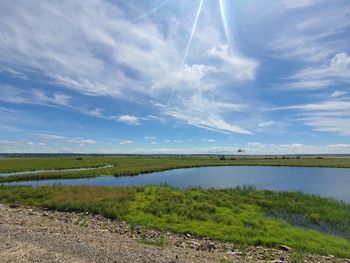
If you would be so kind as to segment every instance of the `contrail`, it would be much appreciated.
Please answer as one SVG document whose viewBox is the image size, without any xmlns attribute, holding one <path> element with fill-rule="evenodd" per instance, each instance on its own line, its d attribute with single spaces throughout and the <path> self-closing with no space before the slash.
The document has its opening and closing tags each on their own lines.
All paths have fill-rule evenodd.
<svg viewBox="0 0 350 263">
<path fill-rule="evenodd" d="M 199 6 L 196 16 L 191 33 L 186 49 L 184 55 L 182 63 L 182 67 L 183 66 L 187 57 L 188 53 L 192 40 L 197 24 L 199 16 L 200 15 L 203 3 L 204 0 L 201 0 Z"/>
<path fill-rule="evenodd" d="M 135 18 L 133 21 L 136 21 L 144 18 L 145 17 L 146 17 L 159 9 L 169 1 L 170 0 L 165 0 L 161 2 L 160 1 L 159 5 L 158 5 L 152 9 L 145 13 Z"/>
<path fill-rule="evenodd" d="M 232 48 L 233 42 L 231 34 L 229 27 L 228 22 L 226 15 L 225 10 L 227 10 L 226 6 L 225 5 L 225 0 L 219 0 L 221 16 L 222 21 L 226 38 L 227 41 L 230 47 L 231 48 Z"/>
<path fill-rule="evenodd" d="M 197 23 L 199 18 L 200 12 L 201 14 L 202 7 L 204 0 L 200 0 L 200 1 L 196 16 L 192 29 L 190 37 L 185 50 L 184 56 L 182 62 L 181 69 L 184 67 L 187 56 L 190 48 L 193 36 L 197 26 Z M 174 92 L 177 86 L 178 79 L 177 78 L 174 86 L 172 90 L 169 98 L 168 103 L 169 104 L 172 98 Z"/>
</svg>

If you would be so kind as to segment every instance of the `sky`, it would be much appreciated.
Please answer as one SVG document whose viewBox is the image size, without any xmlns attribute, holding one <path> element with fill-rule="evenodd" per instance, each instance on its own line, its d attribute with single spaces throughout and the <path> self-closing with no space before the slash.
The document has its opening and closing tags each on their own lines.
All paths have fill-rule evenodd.
<svg viewBox="0 0 350 263">
<path fill-rule="evenodd" d="M 245 0 L 137 0 L 74 0 L 50 1 L 2 0 L 0 4 L 0 152 L 60 153 L 201 154 L 236 154 L 238 149 L 243 149 L 245 154 L 303 154 L 350 153 L 350 1 L 346 0 Z"/>
</svg>

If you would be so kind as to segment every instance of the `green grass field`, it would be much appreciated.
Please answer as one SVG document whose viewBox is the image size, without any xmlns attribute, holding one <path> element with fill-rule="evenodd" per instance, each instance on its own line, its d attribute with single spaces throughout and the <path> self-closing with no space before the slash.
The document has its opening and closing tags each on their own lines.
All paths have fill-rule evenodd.
<svg viewBox="0 0 350 263">
<path fill-rule="evenodd" d="M 133 224 L 139 224 L 147 228 L 157 228 L 163 230 L 169 230 L 180 233 L 189 233 L 201 237 L 205 236 L 244 245 L 262 245 L 271 247 L 282 244 L 292 247 L 296 251 L 311 252 L 325 255 L 331 254 L 343 257 L 350 257 L 350 205 L 332 200 L 300 193 L 277 193 L 269 191 L 258 191 L 251 189 L 202 190 L 197 188 L 181 190 L 165 186 L 151 187 L 125 187 L 51 186 L 38 188 L 24 187 L 10 187 L 0 186 L 0 203 L 12 203 L 16 201 L 24 205 L 43 207 L 56 210 L 67 211 L 89 212 L 95 214 L 99 214 L 112 219 L 116 218 L 125 220 Z M 296 217 L 303 218 L 303 226 L 294 226 L 293 221 Z"/>
<path fill-rule="evenodd" d="M 329 167 L 350 168 L 350 158 L 312 157 L 291 158 L 249 157 L 226 157 L 223 161 L 217 156 L 211 157 L 161 157 L 139 156 L 113 156 L 109 157 L 101 156 L 85 156 L 80 158 L 76 157 L 21 158 L 16 158 L 0 159 L 0 173 L 22 171 L 27 171 L 53 169 L 60 169 L 90 167 L 96 167 L 108 164 L 113 165 L 113 168 L 108 168 L 85 171 L 77 171 L 48 173 L 24 175 L 19 175 L 8 177 L 0 177 L 0 182 L 5 182 L 29 180 L 58 179 L 92 177 L 110 175 L 115 176 L 136 175 L 141 173 L 145 173 L 177 168 L 181 168 L 205 166 L 232 165 L 250 165 L 273 166 L 290 166 Z"/>
</svg>

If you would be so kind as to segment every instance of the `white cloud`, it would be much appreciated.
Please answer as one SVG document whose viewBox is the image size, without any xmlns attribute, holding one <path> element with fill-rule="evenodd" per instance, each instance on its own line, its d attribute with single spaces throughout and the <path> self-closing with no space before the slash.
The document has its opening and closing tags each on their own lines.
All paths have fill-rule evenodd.
<svg viewBox="0 0 350 263">
<path fill-rule="evenodd" d="M 325 79 L 318 79 L 316 80 L 297 80 L 292 82 L 282 86 L 284 88 L 296 90 L 315 90 L 327 88 L 334 84 L 334 81 Z"/>
<path fill-rule="evenodd" d="M 184 141 L 177 139 L 170 140 L 168 139 L 164 141 L 167 143 L 181 143 Z"/>
<path fill-rule="evenodd" d="M 95 144 L 96 142 L 96 141 L 89 139 L 75 138 L 71 138 L 73 139 L 68 139 L 67 142 L 72 143 L 73 143 L 81 145 L 88 145 Z"/>
<path fill-rule="evenodd" d="M 88 95 L 123 96 L 133 90 L 146 91 L 143 87 L 145 81 L 151 81 L 170 72 L 178 55 L 173 43 L 164 38 L 156 25 L 147 20 L 140 23 L 134 23 L 127 20 L 122 10 L 108 1 L 93 1 L 87 3 L 84 1 L 39 2 L 29 5 L 24 1 L 20 1 L 15 4 L 2 4 L 0 10 L 4 23 L 0 24 L 0 29 L 3 34 L 0 49 L 0 58 L 15 70 L 19 72 L 28 68 L 39 74 L 43 74 L 54 82 Z M 128 70 L 133 70 L 141 75 L 145 80 L 140 81 L 128 75 Z M 61 32 L 55 35 L 51 32 Z"/>
<path fill-rule="evenodd" d="M 276 123 L 273 121 L 266 121 L 268 122 L 264 122 L 258 123 L 258 126 L 262 128 L 263 127 L 271 126 L 272 125 Z"/>
<path fill-rule="evenodd" d="M 83 111 L 80 112 L 83 113 L 92 117 L 101 118 L 106 118 L 106 116 L 104 114 L 104 110 L 99 108 L 95 108 L 95 109 Z"/>
<path fill-rule="evenodd" d="M 71 97 L 65 94 L 57 92 L 50 94 L 39 89 L 31 89 L 25 90 L 17 88 L 13 86 L 7 85 L 1 85 L 0 88 L 2 95 L 0 99 L 2 101 L 13 103 L 26 104 L 32 104 L 58 107 L 56 106 L 70 107 L 70 101 Z"/>
<path fill-rule="evenodd" d="M 350 118 L 346 117 L 337 117 L 333 116 L 327 117 L 318 116 L 317 112 L 314 116 L 304 118 L 304 122 L 305 124 L 313 127 L 315 131 L 325 132 L 329 132 L 334 133 L 345 136 L 350 136 Z M 348 117 L 349 115 L 349 111 L 347 115 Z"/>
<path fill-rule="evenodd" d="M 340 100 L 331 100 L 327 101 L 324 101 L 316 103 L 311 103 L 307 104 L 297 105 L 288 106 L 280 108 L 281 109 L 295 109 L 307 111 L 331 111 L 346 110 L 350 110 L 350 101 Z"/>
<path fill-rule="evenodd" d="M 315 81 L 322 80 L 329 80 L 345 82 L 350 82 L 350 57 L 347 53 L 343 52 L 342 53 L 338 53 L 333 56 L 326 65 L 319 66 L 306 68 L 300 72 L 291 77 L 292 79 L 303 80 L 311 80 Z"/>
<path fill-rule="evenodd" d="M 41 137 L 49 139 L 58 140 L 64 140 L 68 139 L 67 137 L 55 134 L 49 133 L 33 132 L 29 134 L 34 135 Z"/>
<path fill-rule="evenodd" d="M 216 142 L 216 140 L 214 139 L 202 139 L 203 141 L 211 143 Z"/>
<path fill-rule="evenodd" d="M 331 94 L 331 98 L 336 98 L 341 97 L 348 94 L 348 92 L 336 90 L 336 91 Z"/>
<path fill-rule="evenodd" d="M 164 122 L 166 121 L 165 118 L 159 116 L 151 115 L 147 115 L 147 116 L 143 118 L 146 120 L 154 120 L 158 121 L 162 123 L 166 123 Z"/>
<path fill-rule="evenodd" d="M 160 105 L 166 115 L 173 117 L 178 120 L 197 127 L 223 132 L 230 133 L 253 134 L 246 129 L 242 128 L 237 125 L 232 124 L 225 120 L 220 116 L 224 113 L 232 112 L 240 112 L 246 110 L 246 105 L 229 103 L 220 101 L 210 100 L 208 99 L 200 93 L 196 93 L 190 97 L 181 98 L 181 100 L 178 100 L 178 105 L 173 107 L 169 106 Z"/>
<path fill-rule="evenodd" d="M 311 126 L 315 131 L 330 132 L 345 136 L 350 136 L 350 118 L 347 116 L 350 116 L 350 100 L 337 100 L 333 100 L 321 101 L 322 102 L 298 105 L 294 105 L 281 108 L 279 109 L 286 110 L 297 110 L 301 112 L 301 117 L 298 118 L 299 121 L 303 121 L 305 125 Z"/>
<path fill-rule="evenodd" d="M 304 7 L 323 2 L 320 8 L 314 8 L 307 13 L 291 9 L 289 10 L 284 8 L 275 10 L 275 13 L 284 13 L 284 23 L 273 25 L 277 34 L 273 34 L 273 38 L 267 40 L 272 49 L 278 52 L 275 56 L 279 59 L 298 60 L 305 63 L 304 66 L 308 67 L 308 63 L 312 63 L 316 65 L 322 64 L 331 57 L 346 50 L 347 34 L 350 23 L 348 15 L 349 7 L 346 2 L 335 1 L 330 4 L 322 0 L 303 0 L 299 1 L 289 0 L 284 0 L 285 7 Z"/>
<path fill-rule="evenodd" d="M 157 104 L 165 106 L 172 90 L 176 90 L 171 102 L 172 109 L 163 114 L 163 107 L 158 115 L 162 115 L 158 120 L 163 121 L 164 116 L 171 116 L 192 125 L 227 132 L 250 133 L 227 120 L 226 111 L 236 110 L 241 105 L 238 91 L 230 90 L 229 103 L 219 101 L 214 94 L 226 93 L 225 84 L 254 80 L 260 62 L 244 55 L 236 48 L 223 45 L 221 26 L 216 25 L 204 14 L 200 16 L 201 21 L 194 37 L 186 64 L 182 67 L 183 48 L 186 43 L 193 22 L 192 11 L 196 11 L 196 5 L 191 2 L 175 3 L 180 17 L 173 15 L 162 28 L 157 21 L 147 18 L 136 21 L 130 20 L 130 10 L 136 10 L 139 15 L 140 4 L 128 3 L 119 7 L 115 2 L 94 0 L 90 1 L 75 1 L 45 2 L 37 1 L 33 5 L 21 0 L 15 4 L 0 4 L 0 14 L 4 22 L 0 26 L 3 36 L 0 45 L 0 57 L 10 70 L 23 74 L 30 71 L 32 76 L 45 79 L 56 88 L 64 87 L 89 96 L 106 96 L 131 101 L 136 98 L 143 103 L 145 107 Z M 72 110 L 94 117 L 106 119 L 115 119 L 131 125 L 139 125 L 139 117 L 124 115 L 114 118 L 104 113 L 104 109 L 73 106 L 72 99 L 62 93 L 50 94 L 46 91 L 38 91 L 35 98 L 42 103 L 68 107 Z M 192 112 L 190 103 L 198 90 L 211 92 L 200 95 L 207 104 L 221 107 L 207 117 L 207 110 L 201 107 Z M 181 17 L 181 21 L 175 25 L 172 21 Z M 191 98 L 186 101 L 182 98 Z"/>
<path fill-rule="evenodd" d="M 255 60 L 246 58 L 239 56 L 236 52 L 232 52 L 230 47 L 226 45 L 219 45 L 221 46 L 211 48 L 207 51 L 209 56 L 214 58 L 219 59 L 227 63 L 229 72 L 231 76 L 238 80 L 253 80 L 255 77 L 256 71 L 259 65 L 259 63 Z"/>
<path fill-rule="evenodd" d="M 132 125 L 140 125 L 138 117 L 129 115 L 123 115 L 119 116 L 117 120 L 120 122 L 127 123 L 125 124 Z"/>
<path fill-rule="evenodd" d="M 199 64 L 189 65 L 186 64 L 179 72 L 177 72 L 175 77 L 176 81 L 180 82 L 185 82 L 187 86 L 186 87 L 203 89 L 209 86 L 206 85 L 201 85 L 201 81 L 207 76 L 212 73 L 218 72 L 217 71 L 216 67 Z"/>
<path fill-rule="evenodd" d="M 118 143 L 122 145 L 132 144 L 134 142 L 131 140 L 122 140 Z"/>
</svg>

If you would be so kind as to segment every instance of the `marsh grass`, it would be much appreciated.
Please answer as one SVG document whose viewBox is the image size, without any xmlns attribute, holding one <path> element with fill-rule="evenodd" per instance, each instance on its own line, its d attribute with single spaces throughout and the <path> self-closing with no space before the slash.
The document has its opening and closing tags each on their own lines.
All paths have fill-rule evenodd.
<svg viewBox="0 0 350 263">
<path fill-rule="evenodd" d="M 279 193 L 268 191 L 257 191 L 251 188 L 221 189 L 213 189 L 205 190 L 198 188 L 184 189 L 180 190 L 166 186 L 151 187 L 101 187 L 79 186 L 49 186 L 36 188 L 26 187 L 12 187 L 0 186 L 0 202 L 5 203 L 18 202 L 23 205 L 44 207 L 55 210 L 85 212 L 102 215 L 108 218 L 127 220 L 131 225 L 131 230 L 137 225 L 143 226 L 143 231 L 152 228 L 180 233 L 188 233 L 200 237 L 208 237 L 219 240 L 234 242 L 243 246 L 250 245 L 262 245 L 272 247 L 282 244 L 292 247 L 296 251 L 304 251 L 326 255 L 332 254 L 344 257 L 350 257 L 350 205 L 333 200 L 300 193 Z M 308 227 L 295 227 L 288 220 L 272 217 L 281 213 L 292 216 L 303 216 L 308 225 L 317 224 L 327 224 L 342 234 L 343 238 L 322 233 Z"/>
<path fill-rule="evenodd" d="M 171 169 L 210 166 L 221 166 L 228 165 L 237 166 L 241 165 L 278 166 L 322 167 L 337 167 L 350 168 L 350 158 L 338 158 L 324 157 L 321 159 L 314 157 L 288 158 L 248 157 L 227 157 L 221 160 L 219 156 L 213 157 L 194 157 L 190 156 L 180 157 L 169 157 L 129 156 L 131 157 L 121 156 L 112 156 L 108 157 L 102 156 L 88 156 L 83 158 L 69 157 L 21 158 L 0 159 L 0 173 L 23 171 L 28 171 L 54 169 L 83 168 L 90 168 L 103 166 L 107 164 L 114 167 L 85 171 L 66 171 L 34 174 L 7 176 L 0 176 L 0 182 L 9 182 L 29 180 L 61 179 L 74 178 L 84 178 L 102 176 L 132 176 L 144 173 L 148 173 L 167 170 Z"/>
</svg>

